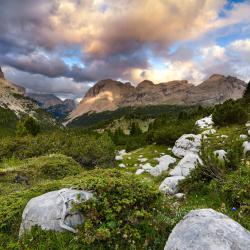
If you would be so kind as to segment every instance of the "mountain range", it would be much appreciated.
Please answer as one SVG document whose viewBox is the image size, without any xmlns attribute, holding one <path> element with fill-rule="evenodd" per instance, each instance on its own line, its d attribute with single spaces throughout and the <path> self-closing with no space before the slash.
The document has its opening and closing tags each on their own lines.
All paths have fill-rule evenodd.
<svg viewBox="0 0 250 250">
<path fill-rule="evenodd" d="M 236 99 L 241 98 L 247 85 L 244 81 L 240 80 L 235 77 L 216 74 L 212 75 L 206 80 L 200 84 L 195 86 L 186 80 L 174 81 L 156 84 L 149 80 L 145 80 L 135 86 L 128 82 L 124 83 L 110 79 L 98 81 L 94 86 L 90 88 L 78 105 L 74 100 L 69 99 L 63 100 L 52 94 L 25 93 L 25 89 L 6 80 L 0 67 L 0 106 L 12 110 L 17 114 L 21 112 L 31 114 L 35 113 L 40 108 L 50 113 L 57 119 L 62 120 L 67 120 L 66 124 L 84 115 L 94 113 L 99 113 L 105 111 L 113 111 L 125 107 L 138 107 L 164 105 L 185 105 L 183 106 L 200 105 L 207 106 L 222 103 L 226 100 L 231 99 Z"/>
<path fill-rule="evenodd" d="M 72 99 L 68 99 L 62 100 L 55 95 L 53 94 L 47 94 L 31 93 L 27 93 L 26 95 L 37 102 L 40 107 L 44 109 L 48 112 L 52 114 L 56 119 L 63 119 L 69 115 L 76 107 L 76 102 Z"/>
<path fill-rule="evenodd" d="M 200 84 L 196 86 L 190 83 L 186 80 L 165 82 L 165 83 L 154 84 L 152 81 L 146 80 L 140 83 L 135 88 L 130 82 L 124 83 L 110 79 L 108 79 L 99 81 L 88 91 L 75 110 L 73 110 L 69 116 L 69 122 L 87 113 L 108 111 L 113 111 L 119 108 L 126 107 L 135 107 L 153 105 L 204 105 L 204 106 L 222 103 L 226 100 L 231 99 L 237 99 L 242 97 L 247 84 L 243 81 L 231 76 L 225 76 L 217 74 L 216 73 Z"/>
</svg>

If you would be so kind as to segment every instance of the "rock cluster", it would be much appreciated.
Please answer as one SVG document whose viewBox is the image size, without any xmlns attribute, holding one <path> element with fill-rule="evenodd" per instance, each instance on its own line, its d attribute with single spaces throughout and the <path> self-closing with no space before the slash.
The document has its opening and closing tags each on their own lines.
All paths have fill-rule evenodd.
<svg viewBox="0 0 250 250">
<path fill-rule="evenodd" d="M 182 159 L 178 163 L 174 168 L 170 170 L 169 174 L 170 176 L 163 181 L 159 187 L 160 191 L 166 194 L 173 195 L 178 193 L 178 185 L 180 181 L 184 180 L 197 165 L 198 164 L 203 164 L 198 154 L 200 150 L 202 137 L 206 135 L 197 134 L 199 135 L 191 134 L 184 134 L 176 141 L 172 151 L 175 156 Z M 212 116 L 210 116 L 196 121 L 196 125 L 201 129 L 206 129 L 213 130 L 212 126 L 213 126 Z"/>
</svg>

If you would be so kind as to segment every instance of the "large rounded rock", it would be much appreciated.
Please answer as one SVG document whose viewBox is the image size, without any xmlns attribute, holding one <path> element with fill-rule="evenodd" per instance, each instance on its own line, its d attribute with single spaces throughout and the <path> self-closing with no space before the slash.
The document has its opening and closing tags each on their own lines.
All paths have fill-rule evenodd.
<svg viewBox="0 0 250 250">
<path fill-rule="evenodd" d="M 190 212 L 186 215 L 182 221 L 177 224 L 170 235 L 168 240 L 165 246 L 164 250 L 250 250 L 250 233 L 244 228 L 239 224 L 231 219 L 227 216 L 221 213 L 215 211 L 211 209 L 201 209 L 199 210 L 194 210 Z"/>
<path fill-rule="evenodd" d="M 69 189 L 66 188 L 56 191 L 49 192 L 37 197 L 31 199 L 26 206 L 23 212 L 22 217 L 22 222 L 20 228 L 19 235 L 21 235 L 26 231 L 30 230 L 33 226 L 37 225 L 46 230 L 63 231 L 67 230 L 75 233 L 75 228 L 79 225 L 83 223 L 84 219 L 82 214 L 78 212 L 71 212 L 73 203 L 78 203 L 83 202 L 89 199 L 93 196 L 92 193 L 86 191 Z"/>
<path fill-rule="evenodd" d="M 175 168 L 170 171 L 170 175 L 173 176 L 184 176 L 184 177 L 188 176 L 193 169 L 195 169 L 196 165 L 198 164 L 202 164 L 202 161 L 198 155 L 199 154 L 189 153 L 185 155 L 184 158 L 181 159 Z"/>
<path fill-rule="evenodd" d="M 202 137 L 201 135 L 188 134 L 184 134 L 176 141 L 172 151 L 175 156 L 180 158 L 184 157 L 187 153 L 198 153 L 200 149 L 201 145 L 201 141 Z"/>
</svg>

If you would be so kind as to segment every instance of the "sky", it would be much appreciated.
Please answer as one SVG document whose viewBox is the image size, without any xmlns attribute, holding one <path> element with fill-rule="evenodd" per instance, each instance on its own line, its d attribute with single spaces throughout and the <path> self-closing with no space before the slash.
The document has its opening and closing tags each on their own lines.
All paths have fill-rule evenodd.
<svg viewBox="0 0 250 250">
<path fill-rule="evenodd" d="M 198 84 L 214 73 L 235 76 L 246 81 L 250 81 L 250 0 L 82 0 L 0 0 L 0 64 L 7 79 L 26 88 L 30 91 L 41 93 L 52 93 L 63 98 L 80 98 L 98 80 L 110 78 L 124 81 L 129 81 L 136 85 L 144 79 L 151 80 L 155 83 L 186 79 L 191 83 Z"/>
</svg>

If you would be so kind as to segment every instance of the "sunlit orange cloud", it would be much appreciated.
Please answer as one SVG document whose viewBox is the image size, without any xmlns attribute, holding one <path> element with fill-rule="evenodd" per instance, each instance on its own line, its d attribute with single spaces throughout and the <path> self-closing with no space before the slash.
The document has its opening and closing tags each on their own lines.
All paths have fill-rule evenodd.
<svg viewBox="0 0 250 250">
<path fill-rule="evenodd" d="M 148 43 L 157 44 L 159 48 L 165 48 L 173 42 L 197 37 L 216 25 L 219 10 L 225 4 L 226 0 L 184 0 L 180 1 L 172 0 L 138 0 L 134 1 L 128 0 L 86 1 L 81 1 L 77 5 L 75 1 L 62 0 L 57 9 L 49 19 L 54 33 L 54 37 L 61 41 L 82 43 L 86 53 L 101 55 L 106 55 L 112 53 L 119 53 L 131 49 L 138 44 Z M 105 11 L 101 11 L 104 4 L 106 7 Z"/>
</svg>

